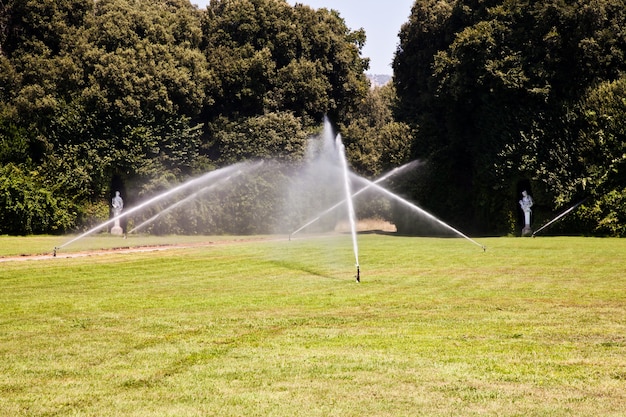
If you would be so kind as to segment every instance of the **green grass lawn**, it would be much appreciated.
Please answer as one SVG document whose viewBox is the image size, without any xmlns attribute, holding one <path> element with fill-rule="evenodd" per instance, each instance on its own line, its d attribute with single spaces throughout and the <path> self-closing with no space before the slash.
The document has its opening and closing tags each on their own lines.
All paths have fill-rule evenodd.
<svg viewBox="0 0 626 417">
<path fill-rule="evenodd" d="M 0 262 L 0 415 L 15 416 L 540 416 L 626 416 L 626 240 L 583 238 L 494 238 L 477 240 L 488 247 L 486 252 L 466 240 L 369 235 L 358 236 L 362 284 L 354 283 L 355 261 L 349 236 L 233 242 L 144 253 L 110 253 L 89 257 Z M 64 242 L 57 237 L 0 238 L 0 256 L 47 252 Z M 86 245 L 109 247 L 135 245 L 139 240 L 95 242 Z"/>
</svg>

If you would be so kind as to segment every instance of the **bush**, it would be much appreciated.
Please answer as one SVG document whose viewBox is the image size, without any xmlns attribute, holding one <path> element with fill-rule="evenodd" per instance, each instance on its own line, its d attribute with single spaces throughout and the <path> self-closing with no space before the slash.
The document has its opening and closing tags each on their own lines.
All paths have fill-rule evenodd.
<svg viewBox="0 0 626 417">
<path fill-rule="evenodd" d="M 595 224 L 594 234 L 599 235 L 618 237 L 626 236 L 626 188 L 619 190 L 614 190 L 596 199 L 585 211 Z"/>
<path fill-rule="evenodd" d="M 37 178 L 36 173 L 28 172 L 13 164 L 9 164 L 0 168 L 0 233 L 5 234 L 19 235 L 49 233 L 59 233 L 64 231 L 72 225 L 73 216 L 70 212 L 69 205 L 65 200 L 56 198 L 51 190 L 45 188 Z"/>
</svg>

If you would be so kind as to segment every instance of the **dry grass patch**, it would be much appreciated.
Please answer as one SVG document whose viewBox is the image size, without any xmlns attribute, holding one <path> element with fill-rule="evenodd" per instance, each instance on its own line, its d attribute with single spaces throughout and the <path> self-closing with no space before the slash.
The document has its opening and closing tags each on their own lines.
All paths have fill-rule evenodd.
<svg viewBox="0 0 626 417">
<path fill-rule="evenodd" d="M 388 232 L 392 233 L 398 231 L 395 225 L 387 220 L 375 218 L 370 218 L 368 219 L 359 219 L 356 223 L 356 232 L 362 232 L 377 231 Z M 346 233 L 351 232 L 351 224 L 347 221 L 342 221 L 337 223 L 335 227 L 335 232 Z"/>
</svg>

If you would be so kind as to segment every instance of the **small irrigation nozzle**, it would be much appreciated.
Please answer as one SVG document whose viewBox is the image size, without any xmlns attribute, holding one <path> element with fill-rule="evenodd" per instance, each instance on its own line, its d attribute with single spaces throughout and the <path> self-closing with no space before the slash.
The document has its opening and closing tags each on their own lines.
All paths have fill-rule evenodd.
<svg viewBox="0 0 626 417">
<path fill-rule="evenodd" d="M 486 252 L 487 248 L 487 247 L 483 245 L 482 248 L 483 248 L 483 252 Z"/>
<path fill-rule="evenodd" d="M 56 257 L 57 253 L 57 249 L 59 248 L 55 247 L 54 248 L 53 253 L 53 257 Z"/>
<path fill-rule="evenodd" d="M 355 278 L 356 278 L 356 282 L 359 283 L 360 283 L 360 269 L 359 265 L 355 266 L 357 267 L 357 272 Z"/>
</svg>

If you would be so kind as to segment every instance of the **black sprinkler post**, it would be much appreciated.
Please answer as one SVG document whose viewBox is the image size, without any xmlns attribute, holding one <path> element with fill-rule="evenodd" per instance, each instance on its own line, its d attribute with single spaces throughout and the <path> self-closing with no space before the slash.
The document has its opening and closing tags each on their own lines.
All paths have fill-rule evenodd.
<svg viewBox="0 0 626 417">
<path fill-rule="evenodd" d="M 360 283 L 360 268 L 357 264 L 356 282 L 359 283 Z"/>
<path fill-rule="evenodd" d="M 57 253 L 57 247 L 54 247 L 53 253 L 53 257 L 56 257 Z"/>
</svg>

